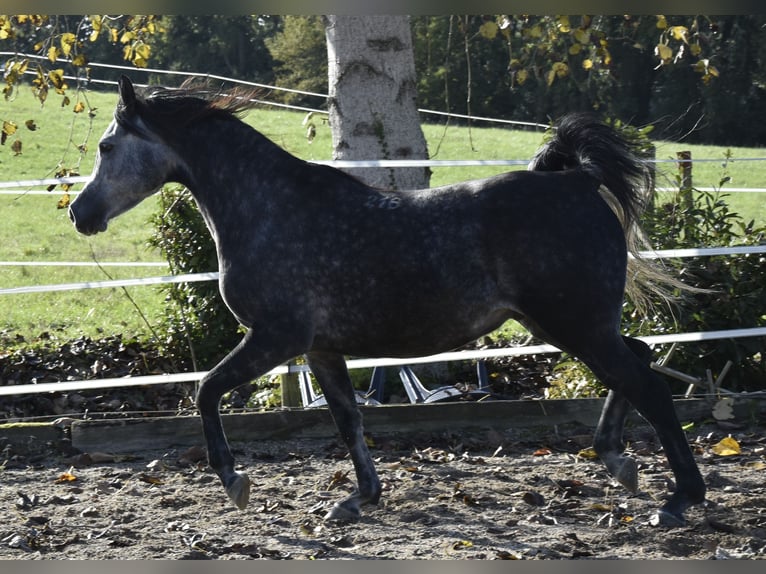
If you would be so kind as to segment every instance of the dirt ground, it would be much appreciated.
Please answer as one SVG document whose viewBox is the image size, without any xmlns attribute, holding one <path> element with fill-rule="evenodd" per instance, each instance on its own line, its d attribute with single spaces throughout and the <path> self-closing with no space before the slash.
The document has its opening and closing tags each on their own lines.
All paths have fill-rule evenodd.
<svg viewBox="0 0 766 574">
<path fill-rule="evenodd" d="M 249 507 L 241 512 L 228 502 L 217 478 L 206 465 L 202 447 L 122 455 L 54 451 L 47 447 L 21 452 L 6 444 L 0 467 L 0 507 L 7 509 L 0 531 L 0 559 L 621 559 L 762 559 L 766 557 L 766 434 L 763 427 L 724 428 L 712 426 L 698 428 L 688 434 L 708 486 L 708 504 L 687 511 L 687 525 L 673 530 L 649 525 L 649 518 L 673 483 L 664 457 L 650 428 L 638 427 L 629 430 L 630 450 L 640 461 L 640 491 L 632 496 L 609 478 L 600 462 L 587 457 L 591 429 L 569 428 L 525 438 L 513 431 L 475 435 L 446 434 L 397 438 L 368 436 L 384 488 L 380 505 L 366 508 L 357 523 L 325 523 L 322 517 L 332 503 L 352 487 L 353 471 L 344 449 L 337 440 L 300 440 L 233 445 L 238 461 L 253 481 Z M 720 440 L 731 436 L 740 454 L 720 455 Z"/>
</svg>

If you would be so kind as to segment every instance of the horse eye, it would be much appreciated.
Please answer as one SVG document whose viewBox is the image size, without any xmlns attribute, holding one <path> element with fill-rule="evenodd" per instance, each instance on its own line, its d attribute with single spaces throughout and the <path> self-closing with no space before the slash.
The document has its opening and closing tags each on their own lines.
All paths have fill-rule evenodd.
<svg viewBox="0 0 766 574">
<path fill-rule="evenodd" d="M 102 154 L 103 154 L 107 153 L 113 149 L 113 144 L 106 142 L 100 142 L 99 145 L 99 149 Z"/>
</svg>

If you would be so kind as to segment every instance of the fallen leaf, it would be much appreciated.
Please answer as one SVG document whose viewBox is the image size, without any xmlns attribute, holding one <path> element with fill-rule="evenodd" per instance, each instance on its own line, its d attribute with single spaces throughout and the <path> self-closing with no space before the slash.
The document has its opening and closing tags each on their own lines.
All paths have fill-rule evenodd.
<svg viewBox="0 0 766 574">
<path fill-rule="evenodd" d="M 74 469 L 69 469 L 71 470 L 61 474 L 55 481 L 56 483 L 71 482 L 77 480 L 77 477 L 70 471 Z"/>
<path fill-rule="evenodd" d="M 712 453 L 722 456 L 732 456 L 741 454 L 741 448 L 738 442 L 733 437 L 726 437 L 711 447 Z"/>
<path fill-rule="evenodd" d="M 589 459 L 595 459 L 600 458 L 593 447 L 589 447 L 579 451 L 577 455 L 579 457 Z"/>
<path fill-rule="evenodd" d="M 550 455 L 551 453 L 550 449 L 546 448 L 540 448 L 533 453 L 533 456 L 541 456 Z"/>
<path fill-rule="evenodd" d="M 163 484 L 163 480 L 161 478 L 144 473 L 141 473 L 138 478 L 142 481 L 152 485 L 159 485 Z"/>
</svg>

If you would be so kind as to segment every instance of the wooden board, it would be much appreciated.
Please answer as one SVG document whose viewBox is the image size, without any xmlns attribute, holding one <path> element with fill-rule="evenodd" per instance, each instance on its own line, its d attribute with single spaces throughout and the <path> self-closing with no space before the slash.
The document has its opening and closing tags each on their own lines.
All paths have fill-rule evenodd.
<svg viewBox="0 0 766 574">
<path fill-rule="evenodd" d="M 362 407 L 366 432 L 372 435 L 407 434 L 427 432 L 494 429 L 501 432 L 510 429 L 528 429 L 575 423 L 595 428 L 603 405 L 603 399 L 575 399 L 567 400 L 460 402 L 452 403 L 389 405 Z M 133 452 L 153 448 L 183 447 L 203 444 L 200 418 L 195 416 L 89 421 L 76 421 L 71 428 L 72 446 L 82 451 Z M 337 436 L 337 431 L 327 408 L 316 408 L 223 415 L 223 422 L 230 442 L 249 442 L 266 439 L 277 440 L 287 438 L 324 438 Z M 700 399 L 683 399 L 675 402 L 681 421 L 697 421 L 710 417 L 710 404 Z M 639 424 L 644 420 L 634 413 L 629 420 Z"/>
</svg>

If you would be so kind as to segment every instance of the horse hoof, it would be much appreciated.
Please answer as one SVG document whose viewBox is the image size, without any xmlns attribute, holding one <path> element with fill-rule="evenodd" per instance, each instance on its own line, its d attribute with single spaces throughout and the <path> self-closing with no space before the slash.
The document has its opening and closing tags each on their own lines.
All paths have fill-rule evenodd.
<svg viewBox="0 0 766 574">
<path fill-rule="evenodd" d="M 250 478 L 244 473 L 236 472 L 234 477 L 227 486 L 225 490 L 228 496 L 238 509 L 244 510 L 249 501 L 250 487 Z"/>
<path fill-rule="evenodd" d="M 687 523 L 682 515 L 677 515 L 665 510 L 661 509 L 650 517 L 649 524 L 656 527 L 659 526 L 669 528 L 675 528 L 682 527 Z"/>
<path fill-rule="evenodd" d="M 619 483 L 632 493 L 638 492 L 638 479 L 637 464 L 634 459 L 627 457 L 621 457 L 619 463 L 615 465 L 613 476 Z"/>
<path fill-rule="evenodd" d="M 361 513 L 357 505 L 349 505 L 347 501 L 346 501 L 336 503 L 324 517 L 325 522 L 331 520 L 338 521 L 356 521 L 360 519 Z"/>
</svg>

